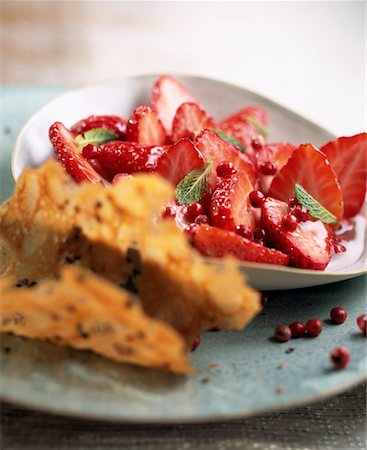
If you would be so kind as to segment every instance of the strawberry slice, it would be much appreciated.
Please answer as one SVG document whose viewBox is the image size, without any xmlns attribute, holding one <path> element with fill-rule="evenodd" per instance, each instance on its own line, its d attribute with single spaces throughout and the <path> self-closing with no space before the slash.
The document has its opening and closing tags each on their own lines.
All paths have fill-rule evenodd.
<svg viewBox="0 0 367 450">
<path fill-rule="evenodd" d="M 287 163 L 291 155 L 296 147 L 292 143 L 286 142 L 277 142 L 279 143 L 266 144 L 256 153 L 256 157 L 260 187 L 261 191 L 265 194 L 267 193 L 271 184 L 275 174 Z M 268 168 L 271 163 L 274 167 L 275 172 L 274 174 L 270 174 L 264 169 Z"/>
<path fill-rule="evenodd" d="M 176 80 L 169 76 L 161 76 L 155 83 L 153 87 L 151 103 L 152 107 L 156 110 L 161 121 L 168 135 L 171 135 L 172 125 L 173 119 L 179 106 L 184 102 L 198 103 L 198 101 Z"/>
<path fill-rule="evenodd" d="M 101 177 L 81 154 L 80 150 L 74 142 L 74 135 L 60 122 L 56 122 L 49 128 L 49 137 L 58 160 L 64 167 L 68 174 L 72 176 L 76 182 L 88 181 L 94 183 L 98 183 L 101 179 Z"/>
<path fill-rule="evenodd" d="M 100 116 L 93 115 L 81 120 L 74 124 L 71 128 L 71 132 L 77 135 L 81 134 L 89 130 L 97 128 L 104 128 L 109 130 L 117 134 L 121 139 L 125 139 L 126 127 L 126 120 L 118 116 L 110 115 L 102 115 Z"/>
<path fill-rule="evenodd" d="M 116 175 L 120 173 L 130 174 L 138 172 L 151 172 L 155 170 L 159 159 L 164 153 L 166 149 L 164 146 L 142 146 L 136 143 L 130 142 L 112 141 L 98 147 L 92 146 L 87 146 L 83 149 L 82 153 L 85 158 L 89 160 L 96 160 L 109 175 L 111 179 Z"/>
<path fill-rule="evenodd" d="M 339 221 L 342 218 L 344 209 L 341 189 L 335 174 L 324 154 L 310 144 L 302 144 L 294 151 L 286 164 L 274 178 L 269 189 L 269 196 L 285 201 L 294 195 L 294 187 L 296 183 L 301 184 L 305 190 L 330 212 L 336 216 Z"/>
<path fill-rule="evenodd" d="M 231 162 L 236 169 L 245 171 L 251 183 L 254 183 L 256 179 L 256 174 L 252 163 L 246 154 L 241 153 L 237 147 L 224 140 L 214 132 L 204 129 L 196 138 L 194 142 L 203 155 L 206 161 L 213 160 L 213 168 L 211 176 L 211 186 L 215 188 L 216 178 L 215 171 L 216 167 L 220 162 L 225 161 Z"/>
<path fill-rule="evenodd" d="M 172 139 L 174 142 L 181 138 L 187 137 L 192 138 L 194 137 L 195 133 L 205 128 L 213 129 L 217 127 L 213 119 L 202 109 L 195 103 L 183 103 L 177 110 L 173 120 L 172 131 Z"/>
<path fill-rule="evenodd" d="M 244 238 L 233 232 L 206 225 L 202 225 L 197 230 L 194 237 L 194 246 L 203 254 L 210 257 L 222 257 L 227 255 L 231 255 L 242 261 L 255 262 L 279 265 L 287 265 L 289 260 L 289 256 L 279 251 L 265 247 L 248 239 Z"/>
<path fill-rule="evenodd" d="M 204 165 L 204 160 L 200 152 L 190 140 L 184 138 L 171 146 L 158 162 L 156 171 L 165 178 L 172 182 L 175 186 L 191 171 Z"/>
<path fill-rule="evenodd" d="M 264 132 L 268 124 L 267 112 L 262 108 L 258 106 L 249 106 L 226 118 L 219 123 L 219 129 L 223 131 L 231 137 L 240 141 L 246 149 L 247 153 L 252 156 L 253 152 L 252 145 L 252 140 L 261 134 L 266 139 L 266 135 Z"/>
<path fill-rule="evenodd" d="M 153 146 L 154 145 L 164 145 L 166 141 L 167 137 L 162 123 L 158 117 L 157 113 L 148 106 L 140 106 L 135 109 L 127 124 L 126 137 L 126 141 L 135 142 L 141 145 Z"/>
<path fill-rule="evenodd" d="M 249 193 L 253 191 L 253 186 L 245 172 L 237 170 L 230 176 L 223 178 L 218 177 L 217 187 L 212 195 L 210 207 L 210 216 L 213 225 L 217 227 L 232 231 L 239 225 L 244 225 L 252 231 L 255 227 L 255 216 L 249 200 Z"/>
<path fill-rule="evenodd" d="M 330 261 L 332 253 L 332 237 L 331 228 L 327 225 L 320 221 L 310 221 L 298 222 L 297 227 L 294 232 L 286 231 L 282 228 L 282 219 L 289 211 L 288 205 L 281 201 L 268 197 L 263 204 L 262 209 L 261 224 L 266 231 L 271 243 L 279 250 L 290 255 L 290 265 L 300 268 L 318 270 L 324 270 Z"/>
<path fill-rule="evenodd" d="M 329 161 L 331 166 L 336 174 L 341 187 L 344 203 L 344 213 L 345 217 L 351 217 L 357 214 L 360 210 L 363 204 L 366 193 L 367 163 L 366 159 L 367 151 L 367 133 L 363 133 L 349 137 L 342 137 L 334 141 L 329 142 L 319 149 L 325 154 Z"/>
</svg>

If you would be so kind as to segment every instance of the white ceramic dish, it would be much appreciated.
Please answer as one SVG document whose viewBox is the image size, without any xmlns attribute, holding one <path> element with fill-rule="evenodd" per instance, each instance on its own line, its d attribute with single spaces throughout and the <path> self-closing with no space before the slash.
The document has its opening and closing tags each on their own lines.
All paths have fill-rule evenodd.
<svg viewBox="0 0 367 450">
<path fill-rule="evenodd" d="M 96 85 L 71 91 L 56 98 L 33 115 L 25 125 L 18 136 L 14 147 L 12 161 L 12 172 L 16 180 L 26 166 L 38 166 L 53 154 L 48 137 L 49 126 L 56 121 L 62 121 L 67 127 L 90 114 L 116 114 L 127 118 L 136 105 L 148 103 L 152 85 L 157 75 L 148 75 L 126 79 L 113 83 Z M 265 107 L 269 116 L 271 141 L 286 140 L 296 143 L 310 142 L 319 146 L 334 137 L 331 133 L 289 110 L 251 91 L 224 82 L 200 77 L 177 76 L 201 102 L 206 109 L 214 118 L 219 119 L 249 104 L 257 104 Z M 241 263 L 242 271 L 248 276 L 250 283 L 258 289 L 267 290 L 292 289 L 325 284 L 352 278 L 366 273 L 366 224 L 365 215 L 358 215 L 355 219 L 356 223 L 354 239 L 347 244 L 347 253 L 333 256 L 332 260 L 326 270 L 322 272 L 250 263 Z M 221 264 L 217 259 L 213 264 Z"/>
</svg>

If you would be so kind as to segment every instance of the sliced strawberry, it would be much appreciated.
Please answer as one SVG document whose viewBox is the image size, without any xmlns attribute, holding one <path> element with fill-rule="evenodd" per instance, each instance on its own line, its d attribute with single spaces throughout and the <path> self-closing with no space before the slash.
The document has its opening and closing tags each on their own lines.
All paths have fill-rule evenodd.
<svg viewBox="0 0 367 450">
<path fill-rule="evenodd" d="M 253 191 L 253 186 L 245 172 L 237 169 L 231 176 L 223 178 L 218 177 L 217 186 L 212 195 L 210 207 L 210 216 L 213 225 L 217 227 L 232 231 L 239 225 L 244 225 L 252 231 L 255 227 L 255 216 L 249 200 L 249 193 Z"/>
<path fill-rule="evenodd" d="M 251 143 L 253 139 L 260 135 L 262 135 L 264 139 L 266 137 L 261 131 L 261 127 L 266 129 L 268 122 L 267 114 L 265 110 L 258 106 L 249 106 L 223 120 L 219 124 L 219 128 L 231 137 L 240 141 L 246 149 L 248 154 L 252 155 L 253 151 Z M 261 126 L 260 127 L 256 127 L 255 123 Z"/>
<path fill-rule="evenodd" d="M 344 213 L 345 217 L 351 217 L 357 214 L 360 210 L 363 204 L 366 193 L 367 163 L 367 133 L 363 133 L 349 137 L 342 137 L 334 141 L 329 142 L 319 149 L 327 156 L 331 166 L 336 174 L 341 187 L 344 203 Z"/>
<path fill-rule="evenodd" d="M 213 160 L 213 168 L 211 176 L 211 183 L 212 187 L 215 187 L 216 179 L 215 170 L 218 164 L 223 161 L 231 162 L 236 169 L 244 171 L 248 176 L 251 183 L 255 183 L 256 176 L 253 164 L 247 156 L 239 151 L 238 147 L 235 146 L 224 140 L 214 132 L 204 129 L 196 138 L 194 142 L 203 155 L 206 161 Z"/>
<path fill-rule="evenodd" d="M 158 162 L 156 171 L 165 178 L 171 181 L 176 186 L 190 171 L 203 166 L 204 160 L 200 152 L 190 140 L 184 138 L 171 146 Z"/>
<path fill-rule="evenodd" d="M 173 119 L 179 106 L 183 103 L 187 102 L 198 103 L 198 101 L 176 80 L 169 76 L 161 76 L 155 83 L 153 87 L 151 103 L 152 107 L 156 110 L 161 121 L 168 135 L 171 135 L 172 125 Z"/>
<path fill-rule="evenodd" d="M 71 128 L 72 133 L 76 135 L 81 134 L 89 130 L 96 128 L 104 128 L 109 130 L 117 134 L 121 139 L 125 139 L 126 127 L 126 120 L 118 116 L 111 115 L 107 115 L 99 116 L 92 115 L 81 120 L 74 124 Z"/>
<path fill-rule="evenodd" d="M 88 181 L 93 183 L 97 183 L 101 180 L 101 176 L 95 171 L 89 162 L 82 157 L 80 150 L 74 142 L 74 135 L 60 122 L 56 122 L 49 128 L 49 137 L 58 160 L 64 167 L 68 174 L 72 176 L 76 182 Z"/>
<path fill-rule="evenodd" d="M 299 222 L 295 231 L 285 231 L 282 227 L 282 219 L 289 211 L 287 203 L 268 197 L 263 204 L 261 220 L 262 226 L 266 231 L 271 243 L 279 250 L 290 255 L 290 265 L 300 268 L 318 270 L 324 270 L 330 261 L 332 253 L 332 235 L 330 227 L 320 221 L 309 221 Z"/>
<path fill-rule="evenodd" d="M 283 166 L 287 163 L 291 155 L 296 147 L 292 143 L 286 142 L 277 142 L 279 143 L 266 144 L 256 153 L 256 157 L 258 173 L 261 190 L 265 195 L 268 191 L 275 174 L 267 174 L 262 173 L 262 169 L 265 165 L 270 163 L 274 165 L 275 173 L 278 173 Z"/>
<path fill-rule="evenodd" d="M 97 160 L 98 162 L 109 175 L 111 179 L 117 174 L 123 173 L 128 174 L 139 172 L 151 172 L 155 170 L 159 159 L 167 149 L 162 146 L 142 146 L 136 143 L 131 142 L 113 141 L 97 147 L 93 147 L 86 146 L 83 150 L 82 154 L 86 159 Z"/>
<path fill-rule="evenodd" d="M 217 127 L 213 119 L 202 109 L 195 103 L 183 103 L 177 110 L 173 120 L 172 131 L 172 139 L 174 142 L 183 137 L 193 138 L 196 132 L 200 131 L 205 128 L 212 129 Z"/>
<path fill-rule="evenodd" d="M 294 195 L 294 187 L 296 183 L 301 184 L 312 197 L 313 197 L 323 206 L 340 220 L 343 215 L 343 202 L 341 190 L 336 176 L 324 154 L 310 144 L 302 144 L 294 151 L 286 164 L 274 178 L 269 190 L 269 196 L 285 201 Z"/>
<path fill-rule="evenodd" d="M 289 256 L 279 251 L 265 247 L 248 239 L 244 238 L 233 232 L 206 225 L 202 225 L 197 230 L 194 237 L 194 246 L 203 254 L 212 257 L 222 257 L 227 255 L 231 255 L 242 261 L 256 262 L 270 264 L 283 265 L 287 265 L 289 260 Z"/>
<path fill-rule="evenodd" d="M 163 145 L 166 143 L 167 137 L 162 123 L 158 117 L 157 113 L 148 106 L 140 106 L 135 109 L 127 124 L 126 137 L 126 141 L 135 142 L 141 145 L 153 146 L 154 145 Z"/>
</svg>

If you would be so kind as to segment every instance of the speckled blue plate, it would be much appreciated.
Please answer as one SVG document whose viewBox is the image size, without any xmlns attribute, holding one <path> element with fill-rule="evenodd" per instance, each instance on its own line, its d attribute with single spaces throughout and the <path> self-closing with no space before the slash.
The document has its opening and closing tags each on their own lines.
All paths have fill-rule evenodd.
<svg viewBox="0 0 367 450">
<path fill-rule="evenodd" d="M 37 409 L 81 417 L 125 422 L 129 421 L 150 423 L 195 422 L 236 418 L 308 403 L 335 394 L 363 381 L 366 374 L 366 342 L 355 323 L 356 317 L 366 311 L 366 276 L 360 276 L 350 280 L 313 288 L 273 292 L 263 311 L 244 332 L 212 332 L 204 334 L 200 348 L 191 356 L 198 373 L 196 377 L 182 377 L 112 362 L 87 352 L 79 352 L 49 344 L 7 335 L 2 335 L 0 347 L 0 396 L 5 400 Z M 13 140 L 28 116 L 42 104 L 62 91 L 63 88 L 8 88 L 3 91 L 3 106 L 4 118 L 0 156 L 0 176 L 1 200 L 11 193 L 13 184 L 10 172 L 10 153 Z M 276 343 L 271 338 L 275 325 L 299 320 L 304 322 L 313 317 L 324 319 L 324 329 L 319 337 L 293 340 L 283 344 Z M 329 361 L 330 350 L 339 345 L 346 345 L 351 353 L 351 363 L 343 371 L 335 371 Z M 330 308 L 342 305 L 348 312 L 348 320 L 342 325 L 333 325 L 328 321 Z"/>
</svg>

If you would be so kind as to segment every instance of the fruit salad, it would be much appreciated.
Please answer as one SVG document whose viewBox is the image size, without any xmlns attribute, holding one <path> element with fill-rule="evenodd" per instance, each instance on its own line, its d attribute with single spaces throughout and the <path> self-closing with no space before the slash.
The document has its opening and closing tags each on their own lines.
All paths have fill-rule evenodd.
<svg viewBox="0 0 367 450">
<path fill-rule="evenodd" d="M 180 82 L 169 76 L 161 76 L 154 84 L 149 105 L 138 106 L 128 119 L 112 115 L 84 117 L 69 129 L 59 121 L 50 126 L 49 134 L 57 159 L 77 183 L 82 182 L 111 184 L 140 172 L 156 173 L 168 180 L 175 186 L 176 199 L 163 209 L 162 217 L 175 221 L 199 252 L 209 257 L 221 258 L 229 254 L 242 261 L 289 266 L 305 269 L 325 270 L 334 253 L 345 252 L 342 231 L 352 226 L 354 216 L 359 213 L 364 203 L 366 188 L 367 133 L 363 133 L 349 137 L 341 137 L 318 148 L 311 143 L 289 142 L 272 142 L 268 130 L 267 112 L 260 106 L 248 105 L 226 118 L 213 118 Z"/>
</svg>

